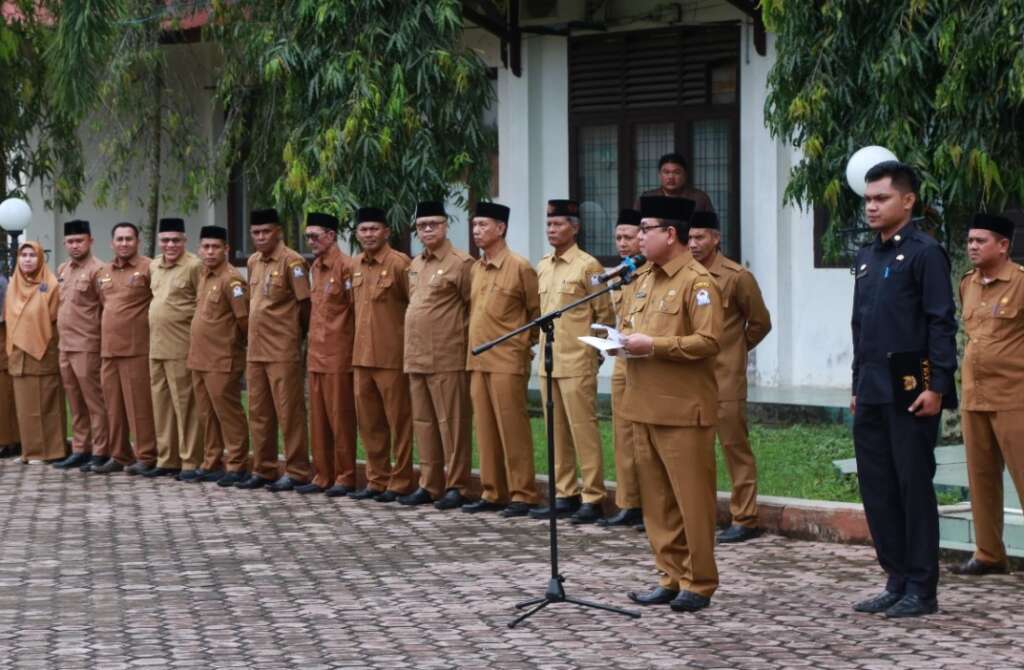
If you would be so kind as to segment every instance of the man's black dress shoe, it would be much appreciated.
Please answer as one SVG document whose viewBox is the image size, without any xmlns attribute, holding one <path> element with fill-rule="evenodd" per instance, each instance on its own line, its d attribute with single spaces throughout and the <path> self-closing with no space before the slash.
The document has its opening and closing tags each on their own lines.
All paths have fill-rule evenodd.
<svg viewBox="0 0 1024 670">
<path fill-rule="evenodd" d="M 353 489 L 343 485 L 336 484 L 327 489 L 324 493 L 327 497 L 343 497 L 347 496 L 353 492 Z"/>
<path fill-rule="evenodd" d="M 689 591 L 684 591 L 679 592 L 678 596 L 669 603 L 671 610 L 679 612 L 695 612 L 710 606 L 711 599 Z"/>
<path fill-rule="evenodd" d="M 674 600 L 680 593 L 676 591 L 659 586 L 648 592 L 629 592 L 627 595 L 630 600 L 637 604 L 646 606 L 667 604 Z"/>
<path fill-rule="evenodd" d="M 79 467 L 79 471 L 85 473 L 92 472 L 95 467 L 101 466 L 108 462 L 111 458 L 103 456 L 97 456 L 93 455 L 90 460 Z"/>
<path fill-rule="evenodd" d="M 434 508 L 441 510 L 446 510 L 453 509 L 464 506 L 468 501 L 461 493 L 458 489 L 449 489 L 442 498 L 434 503 Z"/>
<path fill-rule="evenodd" d="M 746 541 L 757 537 L 761 535 L 763 531 L 758 528 L 752 528 L 734 524 L 728 528 L 720 532 L 716 538 L 716 542 L 720 544 L 737 543 Z"/>
<path fill-rule="evenodd" d="M 642 533 L 646 533 L 646 528 L 644 523 L 642 519 L 639 523 L 635 524 L 634 528 L 639 532 Z"/>
<path fill-rule="evenodd" d="M 108 474 L 122 471 L 126 468 L 123 465 L 112 458 L 111 458 L 101 465 L 93 465 L 90 472 L 97 474 Z"/>
<path fill-rule="evenodd" d="M 568 517 L 577 511 L 581 505 L 581 496 L 564 497 L 556 497 L 555 502 L 555 510 L 557 518 L 564 518 Z M 550 508 L 546 506 L 544 507 L 535 507 L 530 511 L 529 516 L 535 519 L 550 519 Z"/>
<path fill-rule="evenodd" d="M 316 484 L 311 482 L 294 488 L 295 492 L 301 494 L 306 494 L 323 493 L 324 489 L 320 486 Z"/>
<path fill-rule="evenodd" d="M 157 467 L 153 467 L 137 473 L 147 478 L 168 477 L 175 477 L 180 473 L 180 469 Z M 127 470 L 130 471 L 131 467 Z"/>
<path fill-rule="evenodd" d="M 285 475 L 267 486 L 268 491 L 275 492 L 293 491 L 295 488 L 304 484 L 304 482 L 297 482 L 287 475 Z"/>
<path fill-rule="evenodd" d="M 259 489 L 274 483 L 273 480 L 268 479 L 258 475 L 254 474 L 247 479 L 240 481 L 235 484 L 235 487 L 240 489 L 251 490 Z"/>
<path fill-rule="evenodd" d="M 176 480 L 184 482 L 192 482 L 200 480 L 202 475 L 200 474 L 198 470 L 181 470 L 175 477 Z"/>
<path fill-rule="evenodd" d="M 524 502 L 514 501 L 509 504 L 505 509 L 498 513 L 502 517 L 507 518 L 524 517 L 531 514 L 531 512 L 535 510 L 535 506 L 529 504 Z"/>
<path fill-rule="evenodd" d="M 80 467 L 91 460 L 90 454 L 80 453 L 73 453 L 66 458 L 55 463 L 53 467 L 57 469 L 65 470 Z"/>
<path fill-rule="evenodd" d="M 433 502 L 433 498 L 429 492 L 423 488 L 418 488 L 417 490 L 410 494 L 398 497 L 398 501 L 401 505 L 414 506 L 428 504 Z"/>
<path fill-rule="evenodd" d="M 481 499 L 475 502 L 464 504 L 461 508 L 462 512 L 473 514 L 476 513 L 496 511 L 500 511 L 504 509 L 506 505 L 486 500 L 481 498 Z"/>
<path fill-rule="evenodd" d="M 903 595 L 887 591 L 883 591 L 880 595 L 859 602 L 854 605 L 853 609 L 858 612 L 874 614 L 884 612 L 897 603 L 903 598 Z"/>
<path fill-rule="evenodd" d="M 970 576 L 980 576 L 992 574 L 1007 574 L 1009 567 L 1005 564 L 983 562 L 971 557 L 967 562 L 952 566 L 949 570 L 952 574 Z"/>
<path fill-rule="evenodd" d="M 596 523 L 601 527 L 633 526 L 643 522 L 642 508 L 626 508 L 618 511 L 615 515 L 600 520 Z"/>
<path fill-rule="evenodd" d="M 367 487 L 356 491 L 348 496 L 356 500 L 365 500 L 372 499 L 384 492 Z"/>
<path fill-rule="evenodd" d="M 239 472 L 228 472 L 216 481 L 217 485 L 223 487 L 233 487 L 247 480 L 246 472 Z"/>
<path fill-rule="evenodd" d="M 147 471 L 156 468 L 155 464 L 147 464 L 137 460 L 136 462 L 124 468 L 125 473 L 131 475 L 141 475 Z"/>
<path fill-rule="evenodd" d="M 396 501 L 400 498 L 399 494 L 393 491 L 387 490 L 373 497 L 374 502 L 387 503 L 391 503 Z"/>
<path fill-rule="evenodd" d="M 583 503 L 577 511 L 570 516 L 570 523 L 576 525 L 591 524 L 603 519 L 603 512 L 600 504 L 588 503 Z"/>
<path fill-rule="evenodd" d="M 938 611 L 937 598 L 922 598 L 921 596 L 908 594 L 904 596 L 901 600 L 886 610 L 884 614 L 886 618 L 908 618 L 934 614 Z"/>
<path fill-rule="evenodd" d="M 200 468 L 197 472 L 202 474 L 198 479 L 198 481 L 207 482 L 218 482 L 226 475 L 225 471 L 221 470 L 208 471 Z"/>
</svg>

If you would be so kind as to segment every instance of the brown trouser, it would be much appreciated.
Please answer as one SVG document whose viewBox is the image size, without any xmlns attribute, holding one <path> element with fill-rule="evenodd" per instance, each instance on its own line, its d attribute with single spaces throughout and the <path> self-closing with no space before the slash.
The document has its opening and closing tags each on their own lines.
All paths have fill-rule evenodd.
<svg viewBox="0 0 1024 670">
<path fill-rule="evenodd" d="M 249 442 L 248 427 L 241 400 L 242 370 L 229 372 L 207 371 L 191 371 L 191 377 L 196 406 L 196 414 L 203 427 L 204 459 L 201 468 L 208 472 L 225 470 L 236 473 L 247 470 L 249 463 Z"/>
<path fill-rule="evenodd" d="M 67 455 L 64 402 L 59 373 L 50 375 L 26 375 L 13 377 L 13 387 L 17 412 L 17 420 L 21 437 L 22 460 L 51 460 L 63 458 Z"/>
<path fill-rule="evenodd" d="M 338 484 L 353 489 L 356 484 L 356 464 L 357 430 L 353 371 L 336 373 L 324 373 L 312 372 L 308 373 L 309 387 L 311 450 L 315 475 L 312 482 L 324 489 Z"/>
<path fill-rule="evenodd" d="M 196 415 L 191 375 L 184 360 L 150 360 L 151 393 L 153 402 L 158 456 L 157 461 L 158 467 L 175 469 L 194 470 L 203 464 L 203 441 L 200 425 Z"/>
<path fill-rule="evenodd" d="M 479 456 L 483 500 L 504 504 L 511 501 L 536 504 L 539 499 L 535 484 L 534 457 L 531 427 L 526 408 L 527 375 L 471 371 L 471 395 Z"/>
<path fill-rule="evenodd" d="M 94 447 L 94 455 L 110 456 L 116 461 L 124 465 L 136 460 L 150 467 L 154 466 L 157 458 L 152 402 L 151 398 L 148 357 L 144 356 L 102 358 L 101 371 L 101 384 L 108 417 L 109 438 L 107 452 L 98 453 Z M 135 437 L 134 445 L 130 440 L 130 435 Z"/>
<path fill-rule="evenodd" d="M 1006 410 L 990 412 L 962 410 L 962 425 L 967 461 L 972 513 L 974 523 L 976 548 L 974 558 L 987 563 L 1006 564 L 1007 556 L 1003 540 L 1004 510 L 1003 467 L 1007 468 L 1024 507 L 1024 410 Z"/>
<path fill-rule="evenodd" d="M 745 400 L 730 400 L 718 402 L 718 423 L 717 428 L 718 438 L 723 450 L 732 485 L 730 509 L 733 524 L 756 529 L 758 520 L 757 507 L 757 472 L 755 459 L 749 444 Z"/>
<path fill-rule="evenodd" d="M 616 477 L 616 506 L 621 509 L 635 509 L 641 507 L 641 502 L 632 423 L 622 417 L 619 412 L 622 405 L 626 384 L 625 367 L 623 359 L 617 357 L 611 381 L 612 409 L 612 418 L 614 438 Z"/>
<path fill-rule="evenodd" d="M 59 355 L 60 375 L 71 412 L 72 426 L 72 449 L 76 454 L 107 453 L 108 432 L 107 419 L 100 380 L 101 370 L 101 359 L 98 352 L 69 352 L 61 351 Z"/>
<path fill-rule="evenodd" d="M 671 590 L 687 590 L 709 598 L 716 590 L 719 580 L 714 554 L 716 510 L 716 474 L 714 448 L 715 427 L 681 427 L 634 423 L 634 437 L 637 451 L 644 522 L 657 567 L 662 573 L 660 585 Z"/>
<path fill-rule="evenodd" d="M 0 371 L 0 446 L 14 445 L 20 441 L 13 385 L 13 380 L 6 369 Z"/>
<path fill-rule="evenodd" d="M 296 361 L 268 362 L 255 362 L 249 361 L 246 368 L 249 399 L 249 423 L 252 436 L 253 456 L 253 473 L 267 479 L 277 479 L 279 475 L 278 452 L 278 430 L 279 424 L 283 436 L 286 462 L 285 473 L 296 482 L 305 483 L 311 479 L 311 469 L 309 459 L 302 365 Z"/>
<path fill-rule="evenodd" d="M 415 480 L 412 462 L 412 435 L 411 402 L 407 376 L 400 370 L 379 368 L 355 367 L 354 374 L 358 426 L 366 454 L 366 470 L 367 486 L 374 490 L 388 490 L 401 494 L 410 493 L 415 485 Z"/>
<path fill-rule="evenodd" d="M 606 494 L 603 478 L 602 446 L 596 415 L 597 376 L 578 376 L 553 379 L 553 394 L 555 441 L 555 462 L 556 496 L 561 497 L 572 497 L 581 494 L 581 487 L 577 476 L 576 461 L 578 457 L 582 477 L 582 500 L 586 503 L 601 504 Z M 545 414 L 547 405 L 546 378 L 541 377 L 540 384 Z"/>
<path fill-rule="evenodd" d="M 448 489 L 455 489 L 464 494 L 468 492 L 471 469 L 471 424 L 468 375 L 464 370 L 426 374 L 409 373 L 413 425 L 420 466 L 420 486 L 428 491 L 435 499 L 441 497 Z"/>
</svg>

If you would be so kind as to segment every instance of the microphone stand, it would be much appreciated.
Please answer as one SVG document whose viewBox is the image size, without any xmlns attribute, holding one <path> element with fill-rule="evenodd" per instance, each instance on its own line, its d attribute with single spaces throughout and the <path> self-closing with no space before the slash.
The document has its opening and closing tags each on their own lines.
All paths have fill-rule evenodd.
<svg viewBox="0 0 1024 670">
<path fill-rule="evenodd" d="M 636 272 L 625 272 L 619 281 L 608 285 L 603 289 L 543 315 L 494 340 L 476 347 L 472 351 L 473 355 L 478 355 L 514 337 L 535 327 L 539 327 L 545 333 L 544 358 L 544 368 L 546 372 L 546 428 L 548 479 L 547 489 L 549 516 L 550 576 L 544 596 L 515 604 L 516 609 L 531 608 L 507 625 L 512 628 L 552 603 L 568 603 L 615 613 L 634 618 L 640 618 L 640 613 L 566 596 L 563 584 L 565 580 L 559 570 L 557 516 L 555 512 L 555 500 L 556 496 L 555 477 L 553 396 L 553 349 L 555 322 L 565 312 L 615 290 L 620 290 L 622 286 L 632 282 Z"/>
</svg>

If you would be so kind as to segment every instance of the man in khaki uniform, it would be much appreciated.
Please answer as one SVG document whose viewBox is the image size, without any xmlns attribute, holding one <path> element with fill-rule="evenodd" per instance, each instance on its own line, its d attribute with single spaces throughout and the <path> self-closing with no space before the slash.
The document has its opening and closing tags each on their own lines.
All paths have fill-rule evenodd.
<svg viewBox="0 0 1024 670">
<path fill-rule="evenodd" d="M 158 453 L 156 467 L 141 474 L 147 477 L 174 475 L 181 481 L 194 480 L 203 461 L 203 440 L 200 426 L 196 416 L 191 376 L 186 364 L 190 342 L 190 329 L 196 308 L 197 292 L 202 264 L 197 257 L 187 251 L 184 220 L 177 218 L 165 218 L 158 222 L 157 235 L 161 253 L 151 263 L 151 286 L 153 298 L 149 308 L 150 334 L 149 364 Z"/>
<path fill-rule="evenodd" d="M 424 246 L 424 251 L 413 259 L 408 269 L 410 300 L 405 322 L 405 348 L 404 369 L 410 380 L 413 426 L 420 461 L 420 485 L 413 494 L 399 498 L 401 504 L 416 505 L 434 502 L 437 509 L 454 509 L 465 504 L 471 468 L 471 423 L 468 376 L 466 366 L 472 256 L 455 248 L 447 238 L 448 218 L 442 202 L 420 202 L 416 211 L 416 232 Z"/>
<path fill-rule="evenodd" d="M 600 526 L 628 526 L 643 527 L 643 521 L 635 449 L 633 438 L 632 423 L 622 417 L 621 412 L 626 383 L 626 363 L 624 357 L 616 356 L 611 383 L 612 416 L 614 439 L 616 474 L 616 504 L 619 510 L 614 516 L 598 521 Z M 640 254 L 640 212 L 634 209 L 624 209 L 619 214 L 615 230 L 615 242 L 620 259 Z M 611 294 L 617 329 L 621 330 L 636 286 L 641 274 L 651 267 L 645 264 L 634 276 L 632 281 Z"/>
<path fill-rule="evenodd" d="M 642 605 L 670 604 L 673 610 L 693 612 L 708 606 L 719 581 L 714 555 L 716 492 L 714 444 L 717 403 L 715 364 L 722 323 L 721 298 L 713 276 L 686 251 L 686 221 L 692 212 L 693 202 L 679 198 L 650 197 L 642 199 L 642 250 L 653 267 L 639 281 L 625 326 L 629 334 L 622 349 L 633 358 L 627 358 L 627 382 L 622 415 L 634 423 L 645 527 L 661 577 L 659 586 L 647 593 L 630 593 L 629 598 Z"/>
<path fill-rule="evenodd" d="M 57 323 L 59 339 L 59 364 L 63 386 L 71 410 L 72 432 L 72 455 L 55 465 L 57 469 L 88 468 L 105 463 L 109 452 L 107 419 L 100 380 L 101 372 L 100 352 L 102 309 L 96 278 L 103 264 L 90 252 L 93 240 L 89 221 L 73 220 L 64 223 L 64 245 L 70 258 L 59 266 L 57 274 L 60 285 L 60 304 Z"/>
<path fill-rule="evenodd" d="M 288 491 L 309 482 L 312 475 L 309 460 L 301 349 L 303 338 L 309 324 L 310 292 L 306 264 L 302 256 L 284 244 L 279 216 L 275 209 L 254 210 L 250 216 L 250 233 L 257 251 L 248 258 L 249 312 L 246 376 L 249 396 L 249 423 L 252 436 L 253 462 L 251 477 L 235 486 L 244 489 L 257 489 L 266 486 L 272 491 Z M 286 462 L 285 473 L 278 478 L 278 425 L 283 436 Z"/>
<path fill-rule="evenodd" d="M 0 458 L 8 458 L 20 455 L 21 451 L 15 404 L 14 400 L 13 381 L 8 372 L 8 357 L 6 351 L 6 324 L 4 316 L 4 298 L 8 284 L 8 279 L 0 274 Z"/>
<path fill-rule="evenodd" d="M 642 193 L 642 197 L 658 196 L 682 198 L 694 201 L 694 212 L 715 211 L 708 193 L 689 185 L 689 170 L 685 159 L 681 154 L 673 152 L 663 155 L 659 160 L 659 187 Z M 636 202 L 636 208 L 640 207 L 640 197 Z"/>
<path fill-rule="evenodd" d="M 315 475 L 312 482 L 296 489 L 300 493 L 324 493 L 330 497 L 342 497 L 354 491 L 356 483 L 356 415 L 352 359 L 355 330 L 354 305 L 352 298 L 352 259 L 340 251 L 337 244 L 338 219 L 331 214 L 309 213 L 306 220 L 306 240 L 315 257 L 310 272 L 312 284 L 310 325 L 307 356 L 310 413 L 311 447 Z"/>
<path fill-rule="evenodd" d="M 102 305 L 101 336 L 101 383 L 108 420 L 110 459 L 104 464 L 91 466 L 90 473 L 103 474 L 125 470 L 130 474 L 140 474 L 155 467 L 157 455 L 149 370 L 149 329 L 148 312 L 152 294 L 150 286 L 150 258 L 138 254 L 139 230 L 133 223 L 117 223 L 112 230 L 112 245 L 116 258 L 102 267 L 96 279 Z M 136 438 L 133 445 L 130 436 Z"/>
<path fill-rule="evenodd" d="M 204 226 L 200 233 L 199 253 L 203 263 L 197 294 L 196 318 L 192 319 L 187 366 L 191 373 L 191 381 L 196 404 L 196 414 L 204 435 L 204 461 L 191 482 L 212 481 L 223 487 L 229 487 L 246 480 L 249 446 L 248 427 L 241 401 L 242 376 L 245 370 L 245 355 L 249 300 L 242 275 L 227 260 L 230 251 L 226 228 L 214 226 Z"/>
<path fill-rule="evenodd" d="M 1021 396 L 1021 383 L 1024 378 L 1024 267 L 1012 262 L 1009 255 L 1014 231 L 1013 222 L 1001 216 L 976 214 L 970 225 L 967 241 L 968 256 L 974 266 L 961 280 L 960 291 L 964 328 L 968 339 L 963 359 L 961 413 L 967 460 L 976 547 L 973 558 L 952 568 L 952 573 L 964 575 L 981 575 L 1007 572 L 1008 559 L 1003 541 L 1004 511 L 1003 471 L 1006 466 L 1024 507 L 1024 401 Z"/>
<path fill-rule="evenodd" d="M 610 297 L 604 296 L 566 312 L 555 321 L 554 354 L 552 377 L 555 432 L 555 469 L 556 487 L 555 514 L 560 517 L 569 516 L 573 524 L 593 523 L 603 518 L 602 505 L 606 493 L 604 485 L 602 448 L 596 413 L 597 373 L 601 360 L 597 351 L 580 341 L 577 337 L 593 334 L 591 323 L 610 324 L 614 317 Z M 547 239 L 555 251 L 543 257 L 537 267 L 541 313 L 547 313 L 565 306 L 601 288 L 597 280 L 604 270 L 597 260 L 580 249 L 576 242 L 579 231 L 579 205 L 574 200 L 549 200 L 547 208 Z M 540 370 L 543 406 L 547 407 L 546 370 Z M 531 511 L 532 518 L 547 518 L 551 512 L 549 506 Z M 577 457 L 583 482 L 582 493 L 576 470 Z M 547 335 L 541 333 L 541 348 Z"/>
<path fill-rule="evenodd" d="M 538 329 L 531 329 L 476 356 L 472 354 L 472 348 L 495 339 L 538 317 L 540 313 L 537 275 L 527 260 L 509 249 L 505 240 L 510 209 L 497 203 L 479 202 L 472 220 L 473 239 L 483 256 L 472 267 L 468 367 L 471 375 L 470 390 L 479 455 L 483 492 L 480 501 L 462 506 L 462 512 L 473 513 L 499 510 L 504 517 L 527 516 L 539 500 L 535 484 L 532 433 L 526 406 L 526 398 L 532 347 L 537 343 Z"/>
<path fill-rule="evenodd" d="M 367 207 L 358 209 L 356 234 L 363 251 L 353 259 L 352 296 L 356 305 L 353 359 L 358 424 L 366 454 L 366 487 L 352 494 L 352 498 L 359 500 L 371 498 L 379 502 L 392 502 L 414 490 L 415 482 L 412 460 L 412 421 L 408 379 L 403 371 L 404 321 L 409 298 L 407 270 L 410 260 L 408 256 L 391 248 L 388 243 L 391 231 L 383 209 Z"/>
<path fill-rule="evenodd" d="M 741 265 L 720 254 L 721 237 L 717 215 L 713 212 L 695 212 L 690 220 L 689 251 L 714 276 L 722 298 L 723 322 L 719 353 L 716 359 L 716 375 L 718 386 L 718 438 L 724 452 L 732 484 L 730 527 L 718 534 L 718 543 L 737 543 L 758 536 L 756 461 L 750 447 L 746 416 L 748 352 L 758 345 L 771 330 L 771 320 L 755 277 Z"/>
</svg>

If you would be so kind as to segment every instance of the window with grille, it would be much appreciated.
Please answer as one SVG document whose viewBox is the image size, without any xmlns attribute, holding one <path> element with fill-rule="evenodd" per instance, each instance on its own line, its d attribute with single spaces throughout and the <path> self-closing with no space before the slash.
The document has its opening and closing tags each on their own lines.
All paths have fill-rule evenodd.
<svg viewBox="0 0 1024 670">
<path fill-rule="evenodd" d="M 740 34 L 738 25 L 689 27 L 572 38 L 569 43 L 570 166 L 572 194 L 581 202 L 582 246 L 607 264 L 617 262 L 613 236 L 618 209 L 633 206 L 642 192 L 660 187 L 657 162 L 662 155 L 676 150 L 688 160 L 688 184 L 707 192 L 722 223 L 724 253 L 738 259 L 740 226 L 738 216 L 738 65 Z"/>
</svg>

